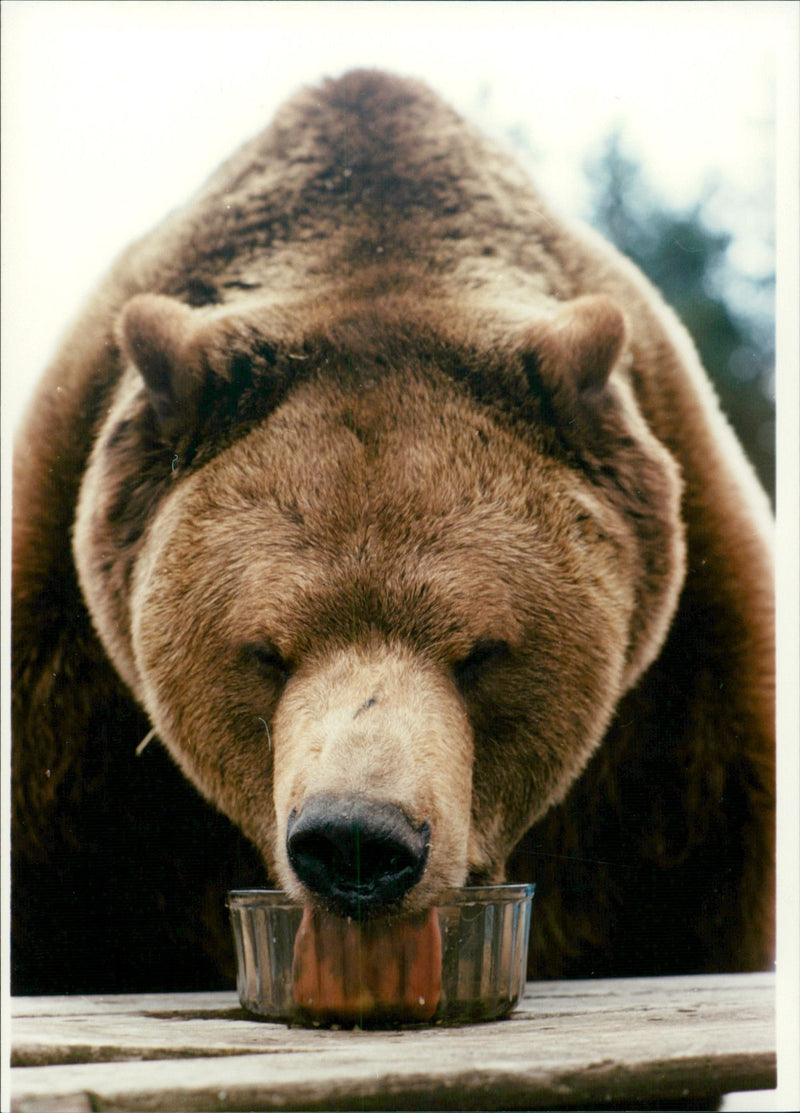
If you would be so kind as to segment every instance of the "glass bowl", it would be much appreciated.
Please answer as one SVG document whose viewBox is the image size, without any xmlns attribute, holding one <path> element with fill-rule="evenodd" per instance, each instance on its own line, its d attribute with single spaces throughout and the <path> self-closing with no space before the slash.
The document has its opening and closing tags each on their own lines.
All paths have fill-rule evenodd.
<svg viewBox="0 0 800 1113">
<path fill-rule="evenodd" d="M 237 956 L 237 990 L 242 1007 L 263 1018 L 292 1024 L 388 1027 L 406 1024 L 456 1024 L 499 1019 L 511 1011 L 524 993 L 533 885 L 503 885 L 450 890 L 439 905 L 418 916 L 397 916 L 359 922 L 300 907 L 281 891 L 247 890 L 229 892 L 228 900 Z"/>
</svg>

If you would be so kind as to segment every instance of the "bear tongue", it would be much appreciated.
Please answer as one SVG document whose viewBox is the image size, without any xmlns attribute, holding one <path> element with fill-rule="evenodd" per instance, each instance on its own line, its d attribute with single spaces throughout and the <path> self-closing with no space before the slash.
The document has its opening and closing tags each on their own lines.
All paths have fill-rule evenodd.
<svg viewBox="0 0 800 1113">
<path fill-rule="evenodd" d="M 295 1005 L 302 1014 L 319 1023 L 361 1024 L 366 1023 L 409 1023 L 427 1021 L 433 1017 L 440 998 L 442 949 L 439 922 L 435 907 L 417 916 L 355 923 L 306 906 L 294 944 L 293 991 Z"/>
</svg>

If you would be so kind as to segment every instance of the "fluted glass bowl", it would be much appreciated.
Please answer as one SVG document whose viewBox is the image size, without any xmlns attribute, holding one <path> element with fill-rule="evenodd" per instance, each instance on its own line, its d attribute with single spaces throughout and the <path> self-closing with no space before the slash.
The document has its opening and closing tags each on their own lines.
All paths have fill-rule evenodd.
<svg viewBox="0 0 800 1113">
<path fill-rule="evenodd" d="M 359 923 L 301 907 L 281 891 L 249 890 L 229 892 L 228 900 L 237 956 L 237 988 L 242 1007 L 263 1018 L 292 1024 L 388 1027 L 405 1024 L 456 1024 L 499 1019 L 512 1010 L 524 993 L 533 885 L 501 885 L 448 891 L 442 904 L 417 917 L 382 918 Z"/>
</svg>

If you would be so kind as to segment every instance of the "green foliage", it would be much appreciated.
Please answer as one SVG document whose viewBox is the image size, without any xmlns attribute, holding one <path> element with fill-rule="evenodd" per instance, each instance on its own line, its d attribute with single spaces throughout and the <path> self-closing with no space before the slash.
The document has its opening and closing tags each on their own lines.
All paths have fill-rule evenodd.
<svg viewBox="0 0 800 1113">
<path fill-rule="evenodd" d="M 774 500 L 774 335 L 770 296 L 766 313 L 762 307 L 765 288 L 769 295 L 774 287 L 773 273 L 756 279 L 736 275 L 726 259 L 732 236 L 710 228 L 706 219 L 707 197 L 685 211 L 676 211 L 665 205 L 648 185 L 637 162 L 625 154 L 619 131 L 608 136 L 601 154 L 587 168 L 591 191 L 590 221 L 647 274 L 681 318 L 691 334 L 719 396 L 720 401 L 768 493 Z M 743 288 L 745 299 L 749 292 L 752 309 L 741 308 Z"/>
</svg>

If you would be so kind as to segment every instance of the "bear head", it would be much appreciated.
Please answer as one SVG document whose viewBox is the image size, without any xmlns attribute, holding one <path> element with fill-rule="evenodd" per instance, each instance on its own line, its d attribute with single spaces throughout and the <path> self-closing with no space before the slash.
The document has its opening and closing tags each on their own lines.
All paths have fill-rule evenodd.
<svg viewBox="0 0 800 1113">
<path fill-rule="evenodd" d="M 647 428 L 629 387 L 636 364 L 623 315 L 605 296 L 540 306 L 526 320 L 469 322 L 439 307 L 434 315 L 387 303 L 293 310 L 278 303 L 190 308 L 166 296 L 142 293 L 128 302 L 118 324 L 121 379 L 95 444 L 79 502 L 73 545 L 84 596 L 105 649 L 186 777 L 257 846 L 273 879 L 301 901 L 359 915 L 427 908 L 452 886 L 503 881 L 507 857 L 526 830 L 566 793 L 600 743 L 620 699 L 657 655 L 668 628 L 684 574 L 679 478 L 675 462 Z"/>
</svg>

